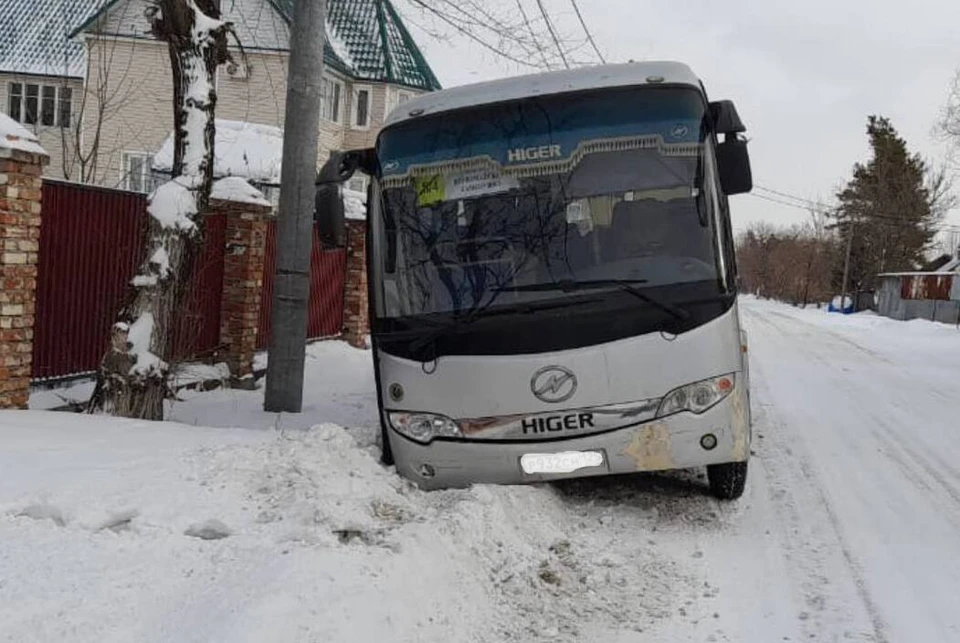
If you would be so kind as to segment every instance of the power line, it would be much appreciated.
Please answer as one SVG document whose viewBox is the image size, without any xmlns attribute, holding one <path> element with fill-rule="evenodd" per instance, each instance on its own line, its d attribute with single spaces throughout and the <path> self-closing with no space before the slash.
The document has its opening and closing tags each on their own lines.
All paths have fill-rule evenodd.
<svg viewBox="0 0 960 643">
<path fill-rule="evenodd" d="M 528 61 L 509 54 L 474 34 L 441 11 L 431 6 L 422 0 L 410 0 L 415 4 L 425 10 L 452 27 L 465 36 L 487 49 L 501 57 L 521 65 L 537 69 L 537 65 Z M 562 50 L 560 55 L 563 56 Z"/>
<path fill-rule="evenodd" d="M 834 210 L 824 209 L 819 206 L 809 205 L 805 206 L 760 194 L 752 193 L 748 193 L 750 196 L 781 205 L 808 212 L 812 211 L 819 214 L 832 215 L 836 214 Z M 884 225 L 898 225 L 908 227 L 915 227 L 915 224 L 907 220 L 881 215 L 870 215 L 862 220 L 861 223 L 869 222 Z M 934 222 L 930 227 L 942 230 L 960 231 L 960 225 L 948 224 L 949 223 Z"/>
<path fill-rule="evenodd" d="M 545 8 L 542 0 L 536 0 L 541 13 L 545 21 L 545 23 L 563 62 L 565 68 L 569 69 L 570 67 L 566 54 L 561 44 L 547 12 Z"/>
<path fill-rule="evenodd" d="M 546 53 L 537 36 L 534 30 L 526 12 L 523 6 L 522 0 L 517 0 L 517 5 L 526 27 L 529 32 L 535 46 L 539 52 L 544 64 L 545 68 L 549 70 L 551 66 L 547 58 Z"/>
<path fill-rule="evenodd" d="M 818 207 L 822 206 L 822 204 L 807 198 L 800 197 L 784 192 L 765 187 L 765 186 L 755 184 L 753 187 L 760 190 L 782 197 L 802 202 L 816 205 Z"/>
<path fill-rule="evenodd" d="M 586 24 L 576 0 L 571 0 L 572 5 L 589 42 L 593 48 L 602 63 L 606 63 L 605 58 L 595 42 L 593 37 Z"/>
</svg>

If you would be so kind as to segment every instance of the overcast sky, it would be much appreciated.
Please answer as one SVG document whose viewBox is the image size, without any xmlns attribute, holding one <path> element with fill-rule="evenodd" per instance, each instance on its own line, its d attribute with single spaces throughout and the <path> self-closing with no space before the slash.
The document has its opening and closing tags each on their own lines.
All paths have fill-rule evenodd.
<svg viewBox="0 0 960 643">
<path fill-rule="evenodd" d="M 887 115 L 913 149 L 938 162 L 945 150 L 932 134 L 952 76 L 960 64 L 960 2 L 953 0 L 811 0 L 787 2 L 780 0 L 735 0 L 730 3 L 702 0 L 579 0 L 584 18 L 609 61 L 672 59 L 687 62 L 704 81 L 711 99 L 734 99 L 749 131 L 755 184 L 808 198 L 821 197 L 831 204 L 837 187 L 849 177 L 853 163 L 869 156 L 865 130 L 868 113 Z M 443 43 L 429 38 L 412 25 L 431 65 L 446 87 L 525 72 L 518 64 L 507 63 L 460 36 Z M 803 211 L 764 201 L 752 195 L 734 198 L 733 223 L 739 230 L 755 219 L 790 224 L 807 216 Z M 547 0 L 547 6 L 566 32 L 573 34 L 578 26 L 569 0 Z M 406 12 L 411 21 L 427 22 L 416 13 Z M 522 0 L 531 11 L 537 10 L 535 0 Z M 960 212 L 949 217 L 960 223 Z"/>
</svg>

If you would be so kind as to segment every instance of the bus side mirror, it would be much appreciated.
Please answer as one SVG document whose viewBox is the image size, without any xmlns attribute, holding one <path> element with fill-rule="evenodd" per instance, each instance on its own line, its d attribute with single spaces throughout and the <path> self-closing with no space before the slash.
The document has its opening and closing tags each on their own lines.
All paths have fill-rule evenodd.
<svg viewBox="0 0 960 643">
<path fill-rule="evenodd" d="M 316 187 L 314 217 L 320 242 L 324 249 L 344 248 L 346 239 L 345 228 L 345 217 L 343 199 L 339 183 L 318 183 Z"/>
<path fill-rule="evenodd" d="M 747 141 L 728 135 L 725 141 L 717 146 L 716 153 L 721 189 L 727 195 L 749 193 L 753 188 L 752 173 L 747 145 Z"/>
<path fill-rule="evenodd" d="M 745 132 L 746 128 L 742 122 L 735 106 L 733 102 L 729 100 L 722 100 L 709 103 L 709 109 L 714 129 L 717 134 L 739 134 Z"/>
</svg>

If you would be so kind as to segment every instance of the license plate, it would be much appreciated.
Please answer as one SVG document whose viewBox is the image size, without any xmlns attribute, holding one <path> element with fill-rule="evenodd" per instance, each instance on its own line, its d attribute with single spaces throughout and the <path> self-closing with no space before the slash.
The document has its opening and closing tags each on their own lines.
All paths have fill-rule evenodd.
<svg viewBox="0 0 960 643">
<path fill-rule="evenodd" d="M 558 474 L 571 473 L 580 469 L 601 466 L 604 460 L 603 454 L 599 452 L 577 452 L 571 451 L 548 454 L 523 454 L 520 459 L 521 469 L 527 474 Z"/>
</svg>

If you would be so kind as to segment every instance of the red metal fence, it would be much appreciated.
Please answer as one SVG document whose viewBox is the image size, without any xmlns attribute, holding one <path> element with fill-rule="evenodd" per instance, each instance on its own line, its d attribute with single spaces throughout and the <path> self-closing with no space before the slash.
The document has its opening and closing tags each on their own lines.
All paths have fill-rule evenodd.
<svg viewBox="0 0 960 643">
<path fill-rule="evenodd" d="M 146 223 L 146 195 L 46 180 L 43 185 L 43 206 L 39 257 L 33 353 L 33 379 L 50 379 L 95 371 L 107 345 L 110 329 L 130 292 L 129 284 L 141 260 Z M 218 348 L 226 230 L 225 215 L 206 217 L 204 247 L 194 264 L 194 272 L 171 344 L 173 354 L 179 358 L 202 356 Z M 336 336 L 342 327 L 345 256 L 344 251 L 322 252 L 315 236 L 311 265 L 311 290 L 308 338 Z M 273 272 L 275 264 L 275 225 L 271 222 L 267 240 L 267 262 L 260 319 L 260 346 L 267 345 Z"/>
<path fill-rule="evenodd" d="M 934 274 L 926 275 L 901 275 L 901 298 L 905 300 L 937 300 L 946 301 L 950 299 L 953 275 L 938 275 Z"/>
<path fill-rule="evenodd" d="M 319 242 L 318 235 L 314 233 L 311 256 L 310 295 L 307 337 L 313 339 L 336 336 L 341 332 L 343 321 L 343 310 L 346 264 L 345 250 L 323 250 Z M 258 331 L 258 349 L 266 349 L 271 331 L 271 313 L 273 290 L 273 282 L 276 266 L 276 224 L 273 220 L 268 226 L 266 238 L 265 265 Z"/>
</svg>

